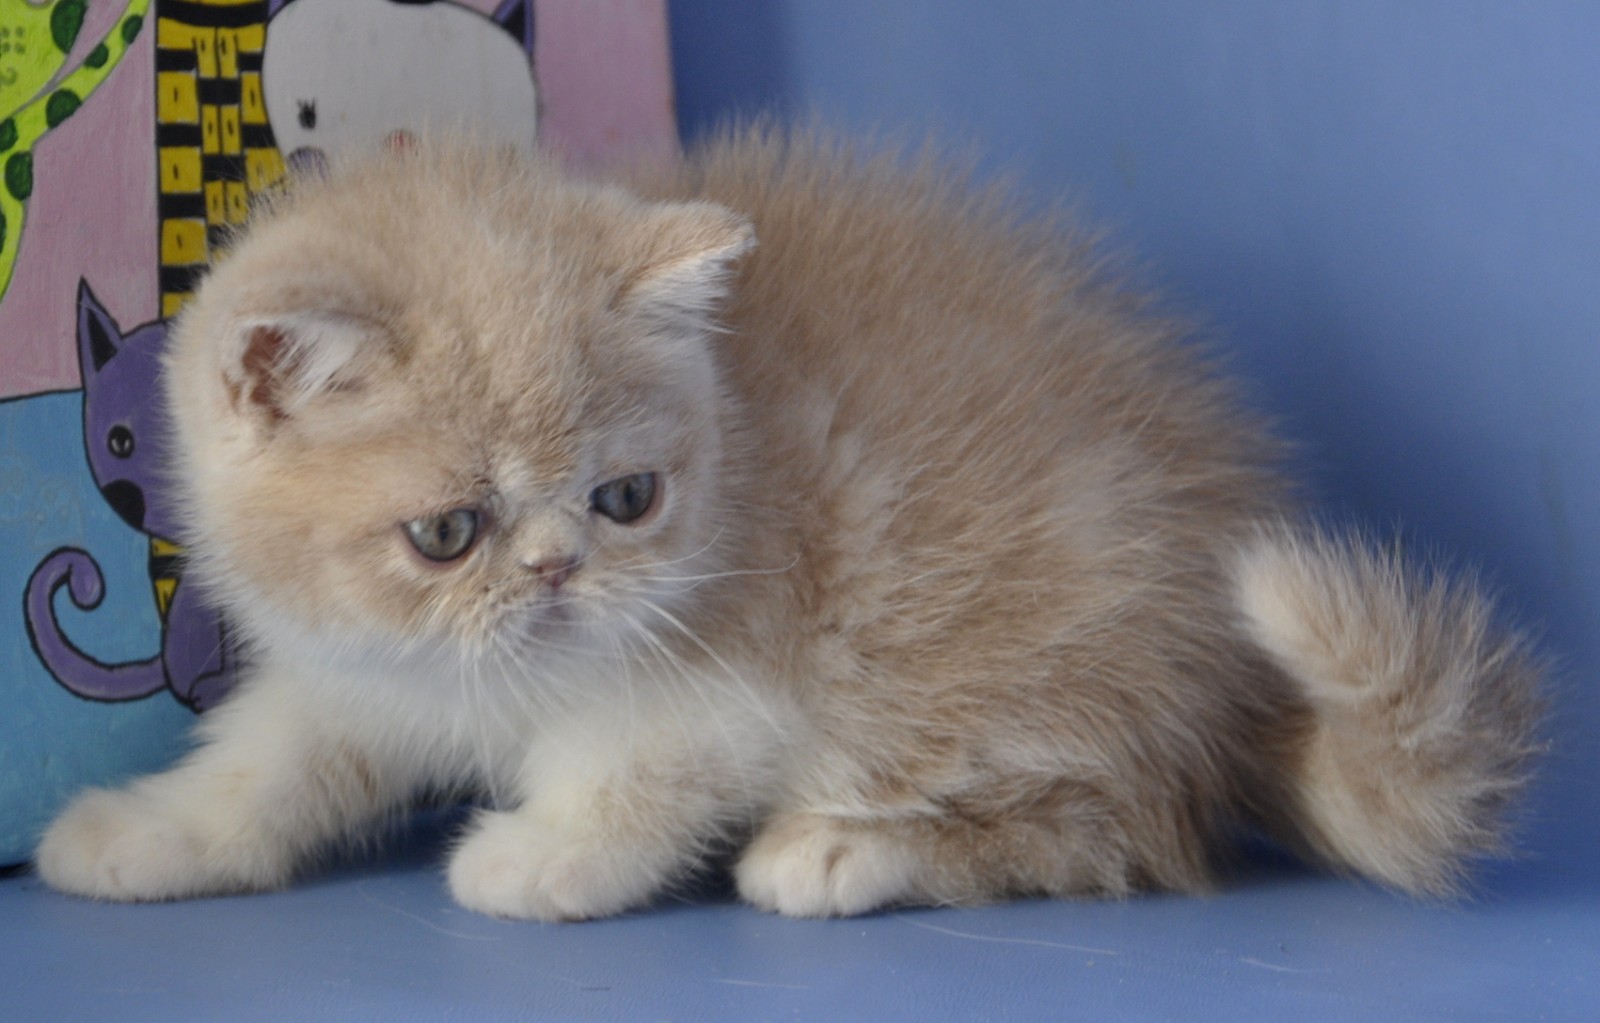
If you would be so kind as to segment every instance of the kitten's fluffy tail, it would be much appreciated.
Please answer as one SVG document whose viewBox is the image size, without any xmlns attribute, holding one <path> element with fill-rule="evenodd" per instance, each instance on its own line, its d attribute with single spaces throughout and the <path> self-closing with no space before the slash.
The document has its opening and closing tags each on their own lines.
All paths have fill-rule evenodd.
<svg viewBox="0 0 1600 1023">
<path fill-rule="evenodd" d="M 1298 686 L 1312 714 L 1297 770 L 1286 780 L 1293 826 L 1314 856 L 1407 891 L 1434 894 L 1454 893 L 1471 858 L 1504 850 L 1508 805 L 1525 781 L 1535 747 L 1541 667 L 1523 637 L 1496 628 L 1488 599 L 1470 582 L 1449 580 L 1407 565 L 1395 551 L 1378 551 L 1360 539 L 1281 527 L 1263 531 L 1237 562 L 1236 594 L 1248 634 Z"/>
</svg>

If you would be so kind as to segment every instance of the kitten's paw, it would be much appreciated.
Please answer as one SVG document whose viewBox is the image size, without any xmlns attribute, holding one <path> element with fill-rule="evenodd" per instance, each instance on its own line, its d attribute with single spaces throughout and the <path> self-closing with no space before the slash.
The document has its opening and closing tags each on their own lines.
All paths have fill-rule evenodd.
<svg viewBox="0 0 1600 1023">
<path fill-rule="evenodd" d="M 34 856 L 39 875 L 48 885 L 63 892 L 112 901 L 158 901 L 267 886 L 263 883 L 251 884 L 227 869 L 224 861 L 207 853 L 202 840 L 162 810 L 159 802 L 130 791 L 91 790 L 78 797 L 47 830 Z"/>
<path fill-rule="evenodd" d="M 902 837 L 864 823 L 848 822 L 818 815 L 801 814 L 779 818 L 760 831 L 739 862 L 735 872 L 740 895 L 757 907 L 791 916 L 815 917 L 856 915 L 906 900 L 915 895 L 918 859 Z"/>
<path fill-rule="evenodd" d="M 547 921 L 574 921 L 614 915 L 647 902 L 661 885 L 662 875 L 639 850 L 608 848 L 558 833 L 513 813 L 491 812 L 480 815 L 473 831 L 459 845 L 449 861 L 448 884 L 455 901 L 467 908 L 498 917 Z"/>
</svg>

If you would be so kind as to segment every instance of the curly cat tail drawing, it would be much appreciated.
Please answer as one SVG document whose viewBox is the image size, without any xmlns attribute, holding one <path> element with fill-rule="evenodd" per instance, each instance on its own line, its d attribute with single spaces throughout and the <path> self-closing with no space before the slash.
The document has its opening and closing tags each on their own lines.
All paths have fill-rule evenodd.
<svg viewBox="0 0 1600 1023">
<path fill-rule="evenodd" d="M 1458 890 L 1469 860 L 1504 849 L 1507 807 L 1524 782 L 1536 747 L 1541 666 L 1522 636 L 1495 627 L 1490 601 L 1470 581 L 1452 580 L 1407 564 L 1395 551 L 1380 551 L 1359 537 L 1331 536 L 1307 529 L 1280 527 L 1263 531 L 1236 563 L 1236 594 L 1248 634 L 1299 687 L 1313 714 L 1299 766 L 1287 785 L 1293 826 L 1314 857 L 1409 892 L 1447 895 Z"/>
<path fill-rule="evenodd" d="M 85 551 L 68 547 L 52 551 L 36 568 L 28 582 L 24 597 L 24 618 L 30 640 L 39 659 L 62 686 L 83 699 L 108 702 L 142 699 L 168 686 L 161 654 L 142 661 L 108 665 L 101 663 L 77 647 L 65 634 L 55 616 L 53 604 L 55 593 L 65 585 L 75 606 L 88 611 L 99 606 L 104 594 L 104 581 L 95 560 Z"/>
</svg>

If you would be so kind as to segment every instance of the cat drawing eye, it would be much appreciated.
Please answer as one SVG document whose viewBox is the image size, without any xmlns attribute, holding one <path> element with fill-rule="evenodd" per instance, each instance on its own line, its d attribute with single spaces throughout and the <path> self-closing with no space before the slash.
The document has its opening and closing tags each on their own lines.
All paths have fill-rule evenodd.
<svg viewBox="0 0 1600 1023">
<path fill-rule="evenodd" d="M 620 525 L 633 523 L 646 514 L 654 505 L 657 489 L 656 473 L 644 472 L 617 478 L 595 488 L 591 495 L 591 508 Z"/>
<path fill-rule="evenodd" d="M 297 102 L 297 120 L 301 128 L 307 130 L 315 130 L 317 123 L 317 113 L 315 100 L 302 100 Z"/>
<path fill-rule="evenodd" d="M 121 459 L 128 459 L 134 452 L 134 436 L 129 428 L 119 424 L 109 430 L 107 436 L 107 448 L 114 457 Z"/>
<path fill-rule="evenodd" d="M 480 531 L 480 516 L 473 508 L 455 508 L 440 514 L 411 520 L 403 525 L 406 535 L 415 549 L 428 560 L 442 563 L 458 559 L 471 548 Z"/>
</svg>

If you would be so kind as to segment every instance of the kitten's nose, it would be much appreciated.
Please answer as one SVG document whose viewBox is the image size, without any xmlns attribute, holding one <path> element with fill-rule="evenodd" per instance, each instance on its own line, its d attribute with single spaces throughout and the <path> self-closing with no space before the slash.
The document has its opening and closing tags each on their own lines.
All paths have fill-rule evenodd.
<svg viewBox="0 0 1600 1023">
<path fill-rule="evenodd" d="M 553 589 L 559 588 L 578 568 L 578 558 L 568 555 L 559 555 L 544 558 L 525 566 Z"/>
</svg>

